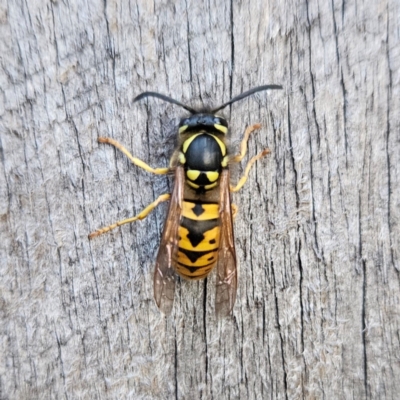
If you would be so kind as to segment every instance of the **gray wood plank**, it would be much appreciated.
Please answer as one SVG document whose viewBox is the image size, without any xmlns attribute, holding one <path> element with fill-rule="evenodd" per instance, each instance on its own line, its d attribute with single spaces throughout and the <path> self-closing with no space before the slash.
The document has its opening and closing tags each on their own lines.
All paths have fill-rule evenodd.
<svg viewBox="0 0 400 400">
<path fill-rule="evenodd" d="M 400 85 L 399 0 L 369 2 L 267 1 L 230 2 L 160 1 L 11 1 L 0 4 L 0 216 L 0 399 L 71 398 L 199 399 L 396 398 L 400 389 L 399 180 Z M 133 97 L 146 90 L 157 90 L 195 107 L 215 106 L 252 87 L 269 83 L 283 84 L 284 91 L 257 94 L 221 112 L 230 121 L 232 149 L 238 146 L 246 126 L 260 121 L 262 128 L 249 141 L 249 157 L 269 146 L 272 154 L 256 164 L 245 187 L 233 197 L 240 210 L 234 226 L 240 268 L 238 295 L 232 316 L 218 322 L 214 315 L 214 282 L 178 282 L 173 313 L 167 320 L 158 311 L 153 300 L 153 267 L 167 206 L 162 205 L 143 221 L 115 230 L 90 242 L 86 237 L 91 231 L 137 213 L 160 194 L 171 190 L 172 181 L 165 177 L 155 177 L 131 165 L 123 155 L 96 141 L 99 136 L 113 137 L 152 166 L 168 166 L 179 119 L 186 111 L 155 99 L 133 103 Z M 239 167 L 233 170 L 235 182 L 243 170 Z"/>
</svg>

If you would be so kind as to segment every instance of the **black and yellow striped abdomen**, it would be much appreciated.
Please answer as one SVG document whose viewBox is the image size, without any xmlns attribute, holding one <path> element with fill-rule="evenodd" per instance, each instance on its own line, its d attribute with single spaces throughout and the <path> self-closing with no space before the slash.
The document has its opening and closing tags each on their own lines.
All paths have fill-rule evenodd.
<svg viewBox="0 0 400 400">
<path fill-rule="evenodd" d="M 220 237 L 220 230 L 219 207 L 219 203 L 205 203 L 201 201 L 183 200 L 183 210 L 179 230 L 179 238 L 178 251 L 174 259 L 176 272 L 184 278 L 189 280 L 202 279 L 206 277 L 215 266 L 217 261 Z"/>
</svg>

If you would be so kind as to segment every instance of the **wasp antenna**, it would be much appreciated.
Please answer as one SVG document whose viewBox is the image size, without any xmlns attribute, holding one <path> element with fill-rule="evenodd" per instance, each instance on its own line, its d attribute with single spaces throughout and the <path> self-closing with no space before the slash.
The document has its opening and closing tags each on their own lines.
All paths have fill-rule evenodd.
<svg viewBox="0 0 400 400">
<path fill-rule="evenodd" d="M 196 114 L 198 112 L 197 111 L 190 107 L 185 105 L 178 101 L 165 95 L 155 92 L 144 92 L 134 98 L 134 102 L 138 101 L 146 97 L 155 97 L 165 101 L 179 106 L 187 110 L 188 111 L 192 114 Z"/>
<path fill-rule="evenodd" d="M 214 113 L 220 110 L 233 103 L 243 99 L 257 92 L 266 90 L 275 89 L 280 89 L 284 88 L 280 85 L 276 85 L 272 84 L 274 85 L 265 85 L 253 88 L 233 98 L 227 102 L 216 108 L 210 112 Z"/>
</svg>

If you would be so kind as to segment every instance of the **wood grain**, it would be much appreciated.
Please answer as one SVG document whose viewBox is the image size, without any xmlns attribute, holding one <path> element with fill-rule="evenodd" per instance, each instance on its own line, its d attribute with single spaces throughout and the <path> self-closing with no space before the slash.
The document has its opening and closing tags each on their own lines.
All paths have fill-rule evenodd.
<svg viewBox="0 0 400 400">
<path fill-rule="evenodd" d="M 400 282 L 399 243 L 400 88 L 399 1 L 241 1 L 98 1 L 56 0 L 47 2 L 11 0 L 0 4 L 0 234 L 0 399 L 65 398 L 203 399 L 396 398 L 400 390 Z M 231 317 L 217 322 L 214 313 L 215 281 L 178 283 L 173 312 L 167 320 L 161 316 L 153 301 L 153 267 L 167 206 L 162 204 L 148 218 L 89 241 L 86 235 L 98 228 L 137 213 L 161 194 L 171 190 L 172 181 L 163 176 L 155 177 L 135 167 L 111 147 L 97 142 L 98 136 L 113 137 L 153 167 L 166 167 L 173 149 L 176 125 L 186 111 L 152 98 L 133 104 L 133 97 L 146 90 L 160 91 L 193 107 L 216 106 L 249 88 L 263 84 L 283 84 L 284 90 L 258 94 L 222 111 L 231 126 L 232 149 L 236 149 L 247 125 L 261 123 L 263 128 L 249 140 L 249 157 L 269 146 L 271 154 L 257 163 L 243 189 L 233 197 L 239 208 L 235 231 L 240 271 L 237 301 Z M 242 170 L 232 171 L 235 183 Z"/>
</svg>

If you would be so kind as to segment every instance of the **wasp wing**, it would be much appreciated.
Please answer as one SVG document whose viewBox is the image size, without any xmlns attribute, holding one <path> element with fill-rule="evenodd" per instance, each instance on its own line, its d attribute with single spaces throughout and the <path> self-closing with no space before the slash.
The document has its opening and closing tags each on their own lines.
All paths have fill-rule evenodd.
<svg viewBox="0 0 400 400">
<path fill-rule="evenodd" d="M 228 315 L 231 311 L 235 303 L 237 287 L 237 265 L 234 241 L 234 236 L 230 195 L 230 186 L 229 169 L 224 169 L 221 174 L 220 185 L 220 209 L 219 209 L 221 221 L 220 242 L 220 247 L 218 255 L 217 269 L 216 296 L 215 304 L 217 316 L 222 317 Z"/>
<path fill-rule="evenodd" d="M 157 305 L 162 312 L 166 315 L 170 314 L 173 306 L 175 286 L 175 272 L 173 266 L 173 259 L 178 247 L 178 231 L 182 210 L 182 205 L 184 185 L 184 168 L 180 166 L 176 167 L 174 187 L 171 197 L 168 214 L 166 219 L 161 241 L 156 261 L 154 277 L 154 297 Z"/>
</svg>

